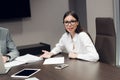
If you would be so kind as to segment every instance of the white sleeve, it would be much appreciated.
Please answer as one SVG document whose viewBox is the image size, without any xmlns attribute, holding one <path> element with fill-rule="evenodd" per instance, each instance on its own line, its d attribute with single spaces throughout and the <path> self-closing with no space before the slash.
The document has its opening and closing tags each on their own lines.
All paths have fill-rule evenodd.
<svg viewBox="0 0 120 80">
<path fill-rule="evenodd" d="M 51 51 L 51 53 L 56 54 L 60 53 L 60 51 L 61 53 L 64 48 L 64 37 L 62 36 L 59 41 L 56 45 Z"/>
<path fill-rule="evenodd" d="M 84 49 L 83 53 L 78 54 L 77 58 L 89 61 L 95 61 L 96 62 L 99 58 L 99 56 L 92 41 L 88 35 L 87 33 L 83 32 L 82 31 L 79 35 L 79 39 L 80 39 L 83 47 L 83 51 Z"/>
</svg>

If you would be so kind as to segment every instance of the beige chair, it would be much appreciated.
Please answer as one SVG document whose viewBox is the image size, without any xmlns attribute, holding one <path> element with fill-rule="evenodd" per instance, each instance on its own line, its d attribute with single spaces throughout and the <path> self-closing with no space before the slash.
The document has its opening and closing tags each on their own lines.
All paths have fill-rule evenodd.
<svg viewBox="0 0 120 80">
<path fill-rule="evenodd" d="M 97 17 L 96 20 L 96 37 L 95 46 L 98 52 L 100 57 L 100 61 L 106 63 L 113 65 L 115 65 L 116 61 L 116 37 L 114 23 L 112 18 L 107 18 Z"/>
</svg>

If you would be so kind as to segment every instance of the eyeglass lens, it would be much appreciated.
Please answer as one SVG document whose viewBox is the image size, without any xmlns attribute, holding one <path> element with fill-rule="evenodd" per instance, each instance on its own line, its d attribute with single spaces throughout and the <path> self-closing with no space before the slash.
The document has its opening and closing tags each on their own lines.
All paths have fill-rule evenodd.
<svg viewBox="0 0 120 80">
<path fill-rule="evenodd" d="M 76 22 L 78 22 L 76 20 L 72 20 L 70 21 L 64 21 L 64 24 L 67 25 L 72 24 L 72 25 Z"/>
</svg>

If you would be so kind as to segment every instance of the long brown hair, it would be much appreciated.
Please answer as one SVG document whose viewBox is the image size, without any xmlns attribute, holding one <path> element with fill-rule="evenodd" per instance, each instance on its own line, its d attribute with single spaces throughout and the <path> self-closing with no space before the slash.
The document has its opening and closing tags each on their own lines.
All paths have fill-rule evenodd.
<svg viewBox="0 0 120 80">
<path fill-rule="evenodd" d="M 69 15 L 71 15 L 75 18 L 78 23 L 79 21 L 79 23 L 75 31 L 77 33 L 79 33 L 83 31 L 83 28 L 81 27 L 78 15 L 73 11 L 68 11 L 64 14 L 63 18 L 63 22 L 64 24 L 64 19 Z M 65 31 L 68 33 L 69 33 L 67 30 Z"/>
</svg>

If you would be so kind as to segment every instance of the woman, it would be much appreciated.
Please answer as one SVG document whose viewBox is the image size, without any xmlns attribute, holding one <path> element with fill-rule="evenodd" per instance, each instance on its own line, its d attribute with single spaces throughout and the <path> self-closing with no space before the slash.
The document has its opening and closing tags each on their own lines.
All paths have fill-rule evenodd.
<svg viewBox="0 0 120 80">
<path fill-rule="evenodd" d="M 62 52 L 63 49 L 66 49 L 68 53 L 69 58 L 76 58 L 89 61 L 93 61 L 96 62 L 99 58 L 99 56 L 95 48 L 93 43 L 92 42 L 92 41 L 88 35 L 87 33 L 82 30 L 80 25 L 78 16 L 73 12 L 72 11 L 68 11 L 68 13 L 67 11 L 63 17 L 63 23 L 65 27 L 66 32 L 63 34 L 59 41 L 56 45 L 57 46 L 50 51 L 52 52 L 50 52 L 43 50 L 44 54 L 39 57 L 48 58 L 49 58 L 54 55 L 59 54 L 57 53 Z"/>
</svg>

